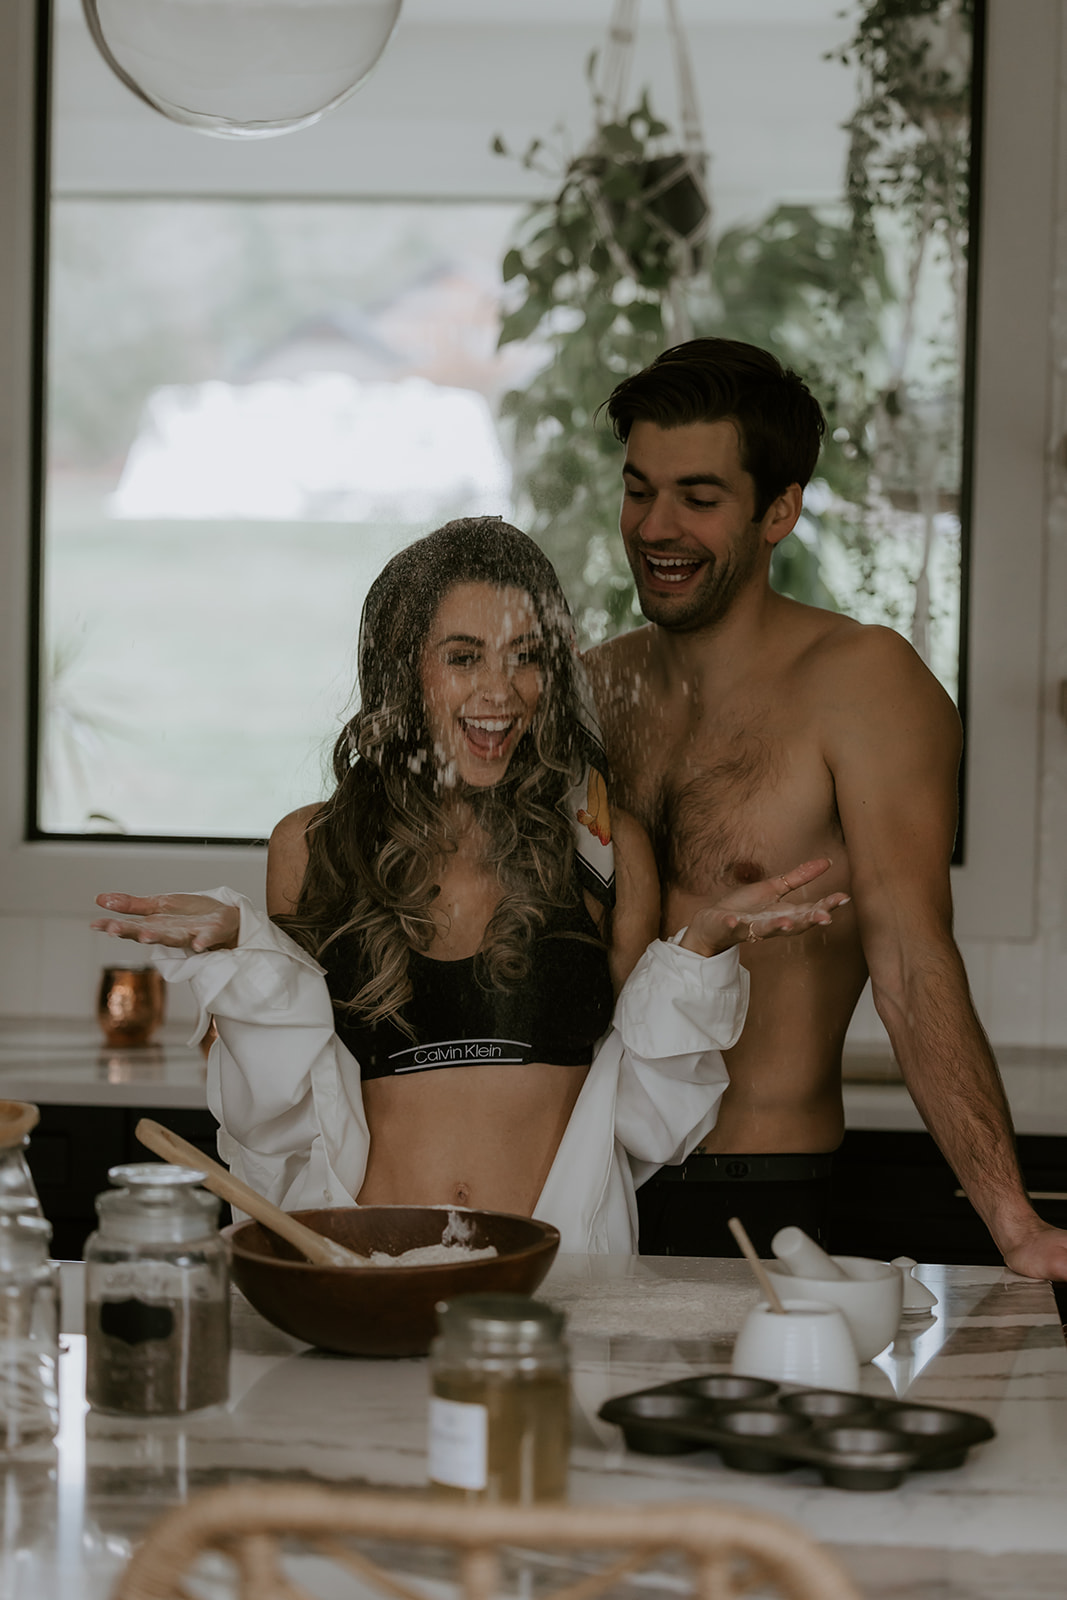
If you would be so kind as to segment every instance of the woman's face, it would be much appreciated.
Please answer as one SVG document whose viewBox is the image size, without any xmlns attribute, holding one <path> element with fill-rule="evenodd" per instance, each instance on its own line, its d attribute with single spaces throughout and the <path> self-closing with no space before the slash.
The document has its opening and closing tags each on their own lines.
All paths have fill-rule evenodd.
<svg viewBox="0 0 1067 1600">
<path fill-rule="evenodd" d="M 436 612 L 421 661 L 421 679 L 428 727 L 445 783 L 489 787 L 503 779 L 515 748 L 533 720 L 542 691 L 542 635 L 533 602 L 525 590 L 482 583 L 458 583 L 446 593 Z"/>
</svg>

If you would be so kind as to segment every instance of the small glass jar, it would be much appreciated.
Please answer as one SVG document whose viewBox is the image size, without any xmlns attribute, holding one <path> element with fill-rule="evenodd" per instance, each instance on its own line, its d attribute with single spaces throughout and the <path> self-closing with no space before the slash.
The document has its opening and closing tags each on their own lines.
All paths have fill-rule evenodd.
<svg viewBox="0 0 1067 1600">
<path fill-rule="evenodd" d="M 26 1209 L 21 1196 L 0 1197 L 0 1449 L 7 1453 L 54 1438 L 58 1424 L 58 1282 L 56 1265 L 48 1258 L 52 1229 L 46 1219 Z"/>
<path fill-rule="evenodd" d="M 180 1414 L 225 1401 L 228 1395 L 230 1338 L 227 1251 L 217 1229 L 219 1202 L 202 1188 L 202 1173 L 161 1163 L 143 1163 L 112 1168 L 108 1179 L 118 1187 L 97 1197 L 98 1230 L 86 1241 L 87 1398 L 96 1409 L 142 1416 Z"/>
<path fill-rule="evenodd" d="M 25 1153 L 29 1145 L 29 1138 L 25 1137 L 17 1144 L 0 1147 L 0 1201 L 10 1200 L 15 1208 L 34 1213 L 39 1216 L 43 1214 L 40 1202 Z"/>
<path fill-rule="evenodd" d="M 570 1430 L 569 1358 L 564 1338 L 565 1314 L 522 1294 L 462 1295 L 437 1306 L 439 1333 L 431 1348 L 431 1387 L 429 1439 L 429 1478 L 438 1493 L 461 1499 L 527 1503 L 566 1497 Z"/>
</svg>

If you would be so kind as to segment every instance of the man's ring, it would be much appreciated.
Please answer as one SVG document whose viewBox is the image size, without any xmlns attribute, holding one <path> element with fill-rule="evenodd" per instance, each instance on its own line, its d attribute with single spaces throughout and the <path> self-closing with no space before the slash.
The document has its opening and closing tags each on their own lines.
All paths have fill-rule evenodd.
<svg viewBox="0 0 1067 1600">
<path fill-rule="evenodd" d="M 746 942 L 761 942 L 760 936 L 756 934 L 753 923 L 751 921 L 749 924 L 746 938 Z"/>
</svg>

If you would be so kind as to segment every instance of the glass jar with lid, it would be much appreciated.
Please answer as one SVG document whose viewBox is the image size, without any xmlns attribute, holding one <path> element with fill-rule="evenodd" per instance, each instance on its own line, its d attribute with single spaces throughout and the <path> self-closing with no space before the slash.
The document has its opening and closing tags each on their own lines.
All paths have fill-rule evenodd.
<svg viewBox="0 0 1067 1600">
<path fill-rule="evenodd" d="M 7 1453 L 54 1438 L 58 1423 L 58 1293 L 57 1270 L 49 1255 L 52 1228 L 46 1219 L 26 1208 L 22 1195 L 0 1195 L 0 1451 Z"/>
<path fill-rule="evenodd" d="M 24 1151 L 29 1142 L 28 1137 L 15 1146 L 0 1147 L 0 1199 L 10 1199 L 19 1211 L 33 1213 L 39 1216 L 43 1214 L 39 1199 Z"/>
<path fill-rule="evenodd" d="M 87 1398 L 96 1409 L 138 1415 L 180 1414 L 224 1401 L 228 1394 L 229 1342 L 228 1264 L 226 1247 L 217 1230 L 219 1202 L 202 1188 L 203 1173 L 155 1162 L 112 1167 L 108 1179 L 117 1187 L 97 1197 L 98 1229 L 86 1241 Z"/>
<path fill-rule="evenodd" d="M 39 1112 L 36 1106 L 28 1102 L 0 1100 L 0 1200 L 8 1198 L 17 1203 L 15 1209 L 29 1210 L 41 1216 L 42 1210 L 25 1152 L 29 1145 L 29 1132 L 39 1121 Z"/>
<path fill-rule="evenodd" d="M 439 1333 L 431 1348 L 429 1476 L 436 1491 L 461 1499 L 528 1502 L 563 1498 L 566 1494 L 570 1430 L 569 1358 L 564 1336 L 565 1316 L 553 1307 L 518 1293 L 458 1296 L 437 1306 Z"/>
</svg>

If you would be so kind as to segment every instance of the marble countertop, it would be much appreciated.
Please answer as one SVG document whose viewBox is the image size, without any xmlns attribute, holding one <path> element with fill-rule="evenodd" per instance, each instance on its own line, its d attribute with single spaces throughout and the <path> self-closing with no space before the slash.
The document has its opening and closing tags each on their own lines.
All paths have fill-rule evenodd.
<svg viewBox="0 0 1067 1600">
<path fill-rule="evenodd" d="M 926 1267 L 921 1274 L 941 1300 L 933 1315 L 911 1320 L 893 1346 L 862 1372 L 863 1391 L 961 1407 L 987 1415 L 998 1432 L 957 1470 L 913 1475 L 896 1490 L 863 1494 L 826 1488 L 805 1468 L 769 1478 L 728 1471 L 712 1453 L 659 1458 L 632 1454 L 596 1413 L 605 1398 L 680 1376 L 727 1367 L 734 1331 L 754 1297 L 744 1262 L 660 1258 L 560 1257 L 539 1293 L 567 1309 L 571 1333 L 575 1427 L 571 1479 L 571 1499 L 641 1501 L 709 1498 L 764 1508 L 792 1518 L 833 1547 L 870 1600 L 1062 1600 L 1067 1540 L 1067 1354 L 1049 1287 L 992 1268 Z M 84 1412 L 84 1341 L 78 1332 L 80 1267 L 68 1273 L 59 1447 L 2 1467 L 0 1593 L 8 1600 L 103 1600 L 132 1545 L 160 1510 L 200 1488 L 239 1480 L 289 1478 L 420 1490 L 425 1485 L 427 1361 L 365 1361 L 317 1354 L 276 1331 L 236 1297 L 230 1402 L 183 1418 L 137 1421 Z"/>
<path fill-rule="evenodd" d="M 1017 1134 L 1067 1136 L 1067 1049 L 1009 1046 L 995 1046 L 995 1050 Z M 903 1082 L 896 1061 L 886 1052 L 846 1052 L 844 1078 L 844 1100 L 846 1123 L 848 1128 L 894 1131 L 921 1131 L 926 1127 Z"/>
<path fill-rule="evenodd" d="M 104 1105 L 197 1109 L 205 1107 L 205 1062 L 198 1048 L 188 1044 L 189 1023 L 166 1023 L 150 1045 L 136 1049 L 107 1048 L 93 1022 L 59 1019 L 0 1019 L 0 1097 L 31 1100 L 39 1104 Z M 1017 1131 L 1025 1134 L 1067 1135 L 1067 1050 L 1005 1047 L 997 1051 Z M 892 1056 L 884 1052 L 856 1050 L 845 1053 L 844 1098 L 847 1127 L 860 1129 L 919 1130 L 925 1127 L 904 1085 Z"/>
<path fill-rule="evenodd" d="M 206 1063 L 200 1049 L 187 1043 L 191 1023 L 166 1023 L 149 1044 L 136 1048 L 107 1046 L 95 1023 L 57 1019 L 0 1019 L 0 1097 L 33 1101 L 40 1105 L 78 1105 L 202 1109 L 206 1106 Z"/>
</svg>

